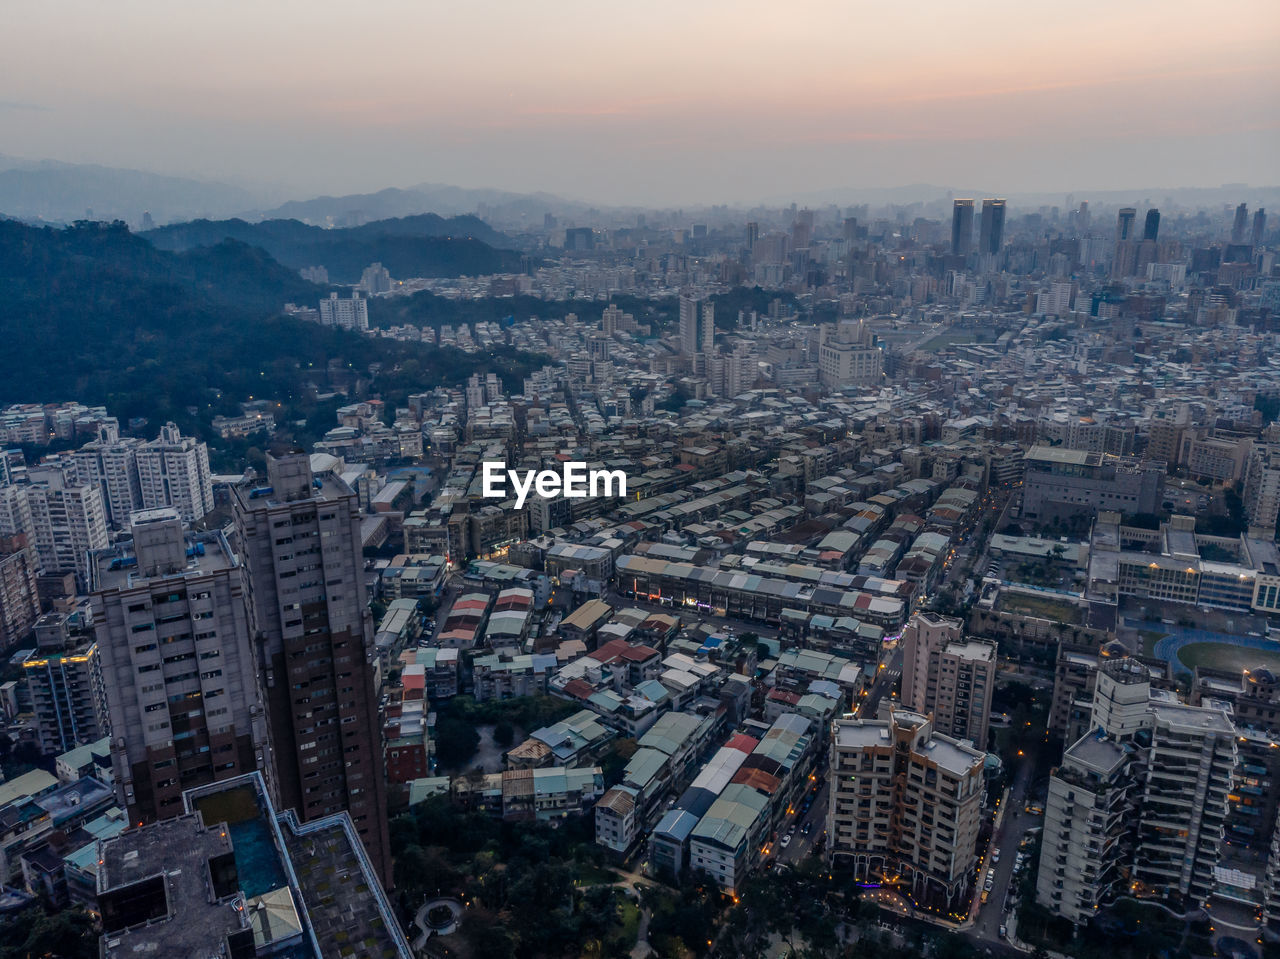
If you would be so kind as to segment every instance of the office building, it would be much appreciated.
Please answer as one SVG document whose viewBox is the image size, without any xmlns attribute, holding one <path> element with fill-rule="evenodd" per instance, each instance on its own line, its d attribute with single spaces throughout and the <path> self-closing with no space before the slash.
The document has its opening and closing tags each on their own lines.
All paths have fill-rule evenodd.
<svg viewBox="0 0 1280 959">
<path fill-rule="evenodd" d="M 1025 518 L 1039 522 L 1081 514 L 1087 515 L 1099 510 L 1114 510 L 1124 513 L 1150 513 L 1158 510 L 1165 472 L 1159 465 L 1084 451 L 1038 445 L 1031 448 L 1025 456 L 1024 488 L 1022 514 Z"/>
<path fill-rule="evenodd" d="M 1136 215 L 1136 208 L 1121 208 L 1118 213 L 1117 228 L 1117 234 L 1116 238 L 1118 243 L 1135 239 Z"/>
<path fill-rule="evenodd" d="M 1143 240 L 1155 242 L 1158 238 L 1160 219 L 1160 214 L 1158 208 L 1152 208 L 1147 211 L 1145 218 Z"/>
<path fill-rule="evenodd" d="M 714 348 L 714 304 L 708 299 L 686 294 L 680 297 L 679 306 L 679 327 L 681 352 L 690 355 L 711 353 Z"/>
<path fill-rule="evenodd" d="M 207 444 L 182 436 L 177 426 L 170 422 L 163 427 L 159 437 L 136 451 L 137 472 L 142 510 L 152 510 L 170 507 L 176 509 L 183 522 L 190 524 L 198 521 L 214 508 Z"/>
<path fill-rule="evenodd" d="M 956 255 L 967 255 L 972 249 L 974 210 L 974 201 L 970 199 L 955 199 L 953 206 L 953 211 L 951 241 L 951 254 Z"/>
<path fill-rule="evenodd" d="M 271 956 L 308 959 L 349 956 L 355 959 L 411 959 L 413 954 L 378 877 L 344 813 L 301 825 L 291 811 L 278 812 L 260 775 L 252 773 L 228 781 L 184 791 L 181 811 L 172 819 L 127 830 L 97 842 L 96 905 L 102 920 L 102 959 L 126 959 L 140 955 L 237 959 Z"/>
<path fill-rule="evenodd" d="M 902 678 L 902 702 L 905 707 L 932 718 L 934 728 L 958 740 L 967 740 L 982 749 L 986 748 L 992 695 L 994 691 L 996 668 L 996 647 L 990 642 L 964 639 L 961 620 L 921 612 L 914 616 L 903 631 L 904 662 Z"/>
<path fill-rule="evenodd" d="M 831 797 L 827 820 L 829 861 L 852 868 L 856 879 L 890 885 L 917 905 L 948 914 L 966 914 L 976 867 L 986 753 L 935 732 L 929 718 L 911 711 L 895 710 L 888 721 L 840 719 L 835 722 L 831 745 Z"/>
<path fill-rule="evenodd" d="M 274 784 L 282 808 L 295 810 L 303 823 L 346 810 L 381 876 L 389 876 L 390 862 L 380 725 L 371 664 L 374 654 L 372 623 L 363 575 L 359 506 L 355 492 L 333 473 L 313 475 L 307 455 L 268 458 L 268 486 L 240 486 L 233 491 L 233 510 L 247 578 L 251 630 L 260 651 L 273 757 Z"/>
<path fill-rule="evenodd" d="M 1182 705 L 1172 693 L 1152 690 L 1149 669 L 1130 659 L 1113 659 L 1098 666 L 1090 731 L 1069 747 L 1050 781 L 1037 886 L 1037 899 L 1041 905 L 1073 922 L 1084 922 L 1117 894 L 1159 898 L 1193 908 L 1202 906 L 1214 889 L 1237 758 L 1236 730 L 1223 708 Z"/>
<path fill-rule="evenodd" d="M 1244 240 L 1246 227 L 1248 222 L 1248 210 L 1247 203 L 1241 203 L 1236 207 L 1231 234 L 1231 242 L 1235 244 L 1242 243 Z"/>
<path fill-rule="evenodd" d="M 130 542 L 94 554 L 91 584 L 94 631 L 105 691 L 106 713 L 111 720 L 113 769 L 120 801 L 127 806 L 131 822 L 147 822 L 179 815 L 184 789 L 267 767 L 270 759 L 259 682 L 239 560 L 220 531 L 187 536 L 175 509 L 136 512 Z"/>
<path fill-rule="evenodd" d="M 819 351 L 819 372 L 822 385 L 836 390 L 854 387 L 879 387 L 883 378 L 883 353 L 869 329 L 859 321 L 842 320 L 832 330 L 828 325 L 821 328 L 822 341 Z"/>
<path fill-rule="evenodd" d="M 984 199 L 982 205 L 979 252 L 986 254 L 999 254 L 1002 245 L 1006 211 L 1006 201 L 1002 199 Z"/>
<path fill-rule="evenodd" d="M 328 298 L 320 300 L 319 307 L 320 320 L 322 325 L 363 332 L 368 330 L 368 307 L 367 300 L 354 291 L 350 299 L 341 299 L 335 291 Z"/>
<path fill-rule="evenodd" d="M 1261 208 L 1256 211 L 1253 219 L 1251 235 L 1251 245 L 1255 248 L 1260 247 L 1263 243 L 1266 225 L 1266 214 L 1265 209 Z"/>
</svg>

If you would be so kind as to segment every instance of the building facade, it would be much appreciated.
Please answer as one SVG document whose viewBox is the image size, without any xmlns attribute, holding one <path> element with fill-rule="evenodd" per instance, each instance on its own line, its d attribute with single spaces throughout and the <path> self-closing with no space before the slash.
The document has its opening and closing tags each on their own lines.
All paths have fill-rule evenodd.
<svg viewBox="0 0 1280 959">
<path fill-rule="evenodd" d="M 390 861 L 380 721 L 371 663 L 375 654 L 361 558 L 360 515 L 355 492 L 333 474 L 313 475 L 307 455 L 268 459 L 268 487 L 236 487 L 232 504 L 247 577 L 250 627 L 261 656 L 275 783 L 281 807 L 295 810 L 303 822 L 346 810 L 381 875 L 389 877 Z"/>
<path fill-rule="evenodd" d="M 891 884 L 918 905 L 950 915 L 966 914 L 976 866 L 986 754 L 944 735 L 934 733 L 930 719 L 916 712 L 894 711 L 888 721 L 846 719 L 836 720 L 831 745 L 831 799 L 828 814 L 828 858 L 832 863 L 850 867 L 857 878 Z"/>
</svg>

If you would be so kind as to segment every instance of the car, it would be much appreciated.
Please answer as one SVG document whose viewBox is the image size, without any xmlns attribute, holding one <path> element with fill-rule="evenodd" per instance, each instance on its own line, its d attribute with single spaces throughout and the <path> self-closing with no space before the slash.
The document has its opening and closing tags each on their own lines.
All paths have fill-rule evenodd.
<svg viewBox="0 0 1280 959">
<path fill-rule="evenodd" d="M 784 848 L 788 846 L 790 842 L 792 837 L 790 833 L 789 833 L 783 837 L 780 843 L 780 847 Z"/>
<path fill-rule="evenodd" d="M 1001 939 L 1007 939 L 1007 925 L 1001 924 L 998 930 L 998 934 Z"/>
<path fill-rule="evenodd" d="M 993 847 L 991 854 L 991 862 L 994 864 L 999 862 L 1000 854 L 1000 849 L 997 847 Z"/>
</svg>

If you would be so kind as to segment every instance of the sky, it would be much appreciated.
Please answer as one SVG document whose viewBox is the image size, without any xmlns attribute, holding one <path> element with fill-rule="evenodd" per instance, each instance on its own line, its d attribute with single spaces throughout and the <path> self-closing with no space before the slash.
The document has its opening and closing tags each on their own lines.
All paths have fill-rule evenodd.
<svg viewBox="0 0 1280 959">
<path fill-rule="evenodd" d="M 1002 193 L 1278 183 L 1280 167 L 1280 4 L 1272 0 L 1076 0 L 1070 4 L 1045 0 L 850 0 L 774 2 L 703 0 L 465 0 L 458 2 L 283 0 L 184 2 L 141 0 L 5 0 L 0 45 L 0 153 L 282 187 L 289 195 L 361 192 L 425 182 L 531 191 L 618 204 L 751 203 L 764 198 L 846 187 L 889 187 L 915 183 L 981 187 Z"/>
</svg>

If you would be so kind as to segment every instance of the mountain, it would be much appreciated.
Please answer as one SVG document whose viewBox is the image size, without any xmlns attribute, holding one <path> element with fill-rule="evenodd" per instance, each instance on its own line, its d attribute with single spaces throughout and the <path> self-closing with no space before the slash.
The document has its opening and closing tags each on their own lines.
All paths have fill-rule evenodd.
<svg viewBox="0 0 1280 959">
<path fill-rule="evenodd" d="M 523 194 L 491 189 L 464 188 L 439 184 L 424 183 L 407 189 L 390 188 L 375 193 L 317 197 L 309 200 L 291 201 L 264 213 L 265 217 L 294 218 L 315 225 L 343 225 L 379 218 L 402 217 L 429 212 L 445 215 L 473 213 L 484 207 L 486 218 L 507 223 L 529 222 L 540 224 L 546 212 L 562 215 L 585 212 L 590 208 L 588 204 L 544 193 Z"/>
<path fill-rule="evenodd" d="M 240 219 L 215 221 L 199 220 L 157 228 L 141 235 L 161 249 L 179 251 L 211 246 L 228 239 L 259 247 L 282 263 L 296 269 L 318 265 L 326 267 L 334 283 L 357 283 L 365 266 L 380 261 L 396 278 L 471 275 L 518 270 L 521 256 L 513 251 L 495 249 L 491 244 L 503 242 L 506 238 L 472 215 L 444 219 L 432 213 L 399 219 L 383 220 L 345 229 L 324 229 L 291 219 L 275 219 L 253 224 Z"/>
<path fill-rule="evenodd" d="M 295 434 L 298 439 L 312 438 L 334 425 L 332 409 L 318 408 L 316 395 L 340 390 L 352 395 L 382 395 L 393 409 L 409 392 L 461 382 L 475 370 L 491 366 L 514 383 L 539 361 L 506 349 L 482 357 L 340 330 L 280 315 L 284 302 L 314 303 L 324 292 L 258 248 L 233 239 L 185 252 L 162 251 L 120 224 L 84 223 L 65 229 L 32 226 L 0 220 L 0 288 L 5 294 L 5 309 L 0 311 L 0 340 L 6 344 L 6 375 L 0 379 L 0 403 L 68 400 L 105 405 L 122 420 L 141 415 L 155 422 L 173 418 L 183 429 L 209 436 L 208 420 L 217 413 L 235 413 L 241 401 L 264 398 L 278 402 L 277 421 L 288 425 L 306 421 L 311 432 Z"/>
<path fill-rule="evenodd" d="M 0 157 L 0 212 L 14 218 L 61 223 L 82 219 L 121 220 L 137 224 L 146 211 L 158 222 L 202 216 L 225 216 L 253 208 L 259 200 L 247 190 L 235 186 L 95 165 L 64 164 L 52 161 L 26 161 L 11 157 Z"/>
</svg>

